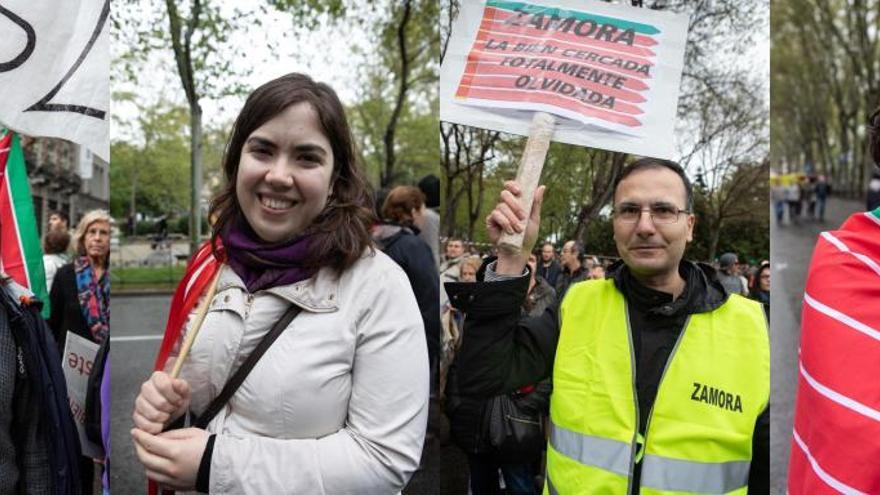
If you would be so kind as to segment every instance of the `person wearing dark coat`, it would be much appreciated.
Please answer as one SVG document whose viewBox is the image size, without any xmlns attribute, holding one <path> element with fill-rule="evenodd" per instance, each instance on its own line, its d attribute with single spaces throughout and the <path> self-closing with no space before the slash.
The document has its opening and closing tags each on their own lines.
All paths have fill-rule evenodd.
<svg viewBox="0 0 880 495">
<path fill-rule="evenodd" d="M 419 189 L 409 186 L 397 186 L 389 192 L 382 207 L 382 215 L 386 222 L 373 228 L 372 236 L 380 249 L 402 267 L 412 286 L 424 323 L 432 372 L 438 362 L 440 345 L 439 275 L 430 247 L 418 236 L 419 230 L 418 224 L 424 217 L 425 202 L 424 195 Z"/>
<path fill-rule="evenodd" d="M 109 302 L 110 280 L 108 270 L 110 246 L 110 230 L 111 218 L 107 212 L 102 210 L 94 210 L 85 214 L 79 223 L 73 237 L 73 242 L 77 256 L 74 261 L 61 267 L 56 274 L 50 294 L 51 313 L 47 322 L 54 335 L 60 351 L 63 354 L 68 332 L 72 333 L 98 344 L 109 338 Z M 81 480 L 83 493 L 93 493 L 94 463 L 91 458 L 83 456 L 80 463 L 82 474 Z"/>
<path fill-rule="evenodd" d="M 625 314 L 612 325 L 624 324 L 629 333 L 632 368 L 631 374 L 636 414 L 635 427 L 640 439 L 651 435 L 648 420 L 668 363 L 679 363 L 679 368 L 692 365 L 695 373 L 702 371 L 705 363 L 684 361 L 675 350 L 693 315 L 704 321 L 732 308 L 747 318 L 735 334 L 727 326 L 719 336 L 748 335 L 733 352 L 760 352 L 753 361 L 727 361 L 727 366 L 741 366 L 741 371 L 762 378 L 748 414 L 748 422 L 742 423 L 740 443 L 751 444 L 747 464 L 739 464 L 736 479 L 727 484 L 746 487 L 750 493 L 769 493 L 769 345 L 766 339 L 766 319 L 755 320 L 756 304 L 736 295 L 728 295 L 712 267 L 683 260 L 685 245 L 691 238 L 695 216 L 688 210 L 692 205 L 692 188 L 681 167 L 672 162 L 644 158 L 627 166 L 615 182 L 614 235 L 622 260 L 608 268 L 607 280 L 582 282 L 572 300 L 561 305 L 577 312 L 577 305 L 588 304 L 585 294 L 613 294 L 623 298 Z M 573 366 L 571 347 L 556 349 L 561 335 L 578 339 L 573 320 L 563 320 L 560 309 L 552 306 L 539 317 L 521 317 L 520 304 L 528 289 L 529 275 L 523 254 L 504 253 L 496 260 L 486 260 L 475 284 L 445 284 L 452 305 L 467 315 L 457 362 L 457 388 L 464 407 L 482 397 L 491 397 L 550 376 L 560 365 Z M 516 182 L 505 185 L 510 197 L 504 197 L 488 219 L 489 237 L 496 243 L 503 231 L 524 232 L 523 253 L 537 235 L 544 189 L 537 189 L 530 213 L 515 202 L 520 191 Z M 677 467 L 652 465 L 651 479 L 642 480 L 643 460 L 634 446 L 630 451 L 629 492 L 636 495 L 641 487 L 657 485 L 658 469 L 669 470 L 672 477 Z M 593 478 L 571 478 L 575 465 L 562 468 L 556 465 L 557 470 L 570 469 L 562 481 L 588 487 Z M 611 329 L 607 320 L 577 322 L 596 335 L 599 329 Z M 553 430 L 564 436 L 549 440 L 554 449 L 569 448 L 560 438 L 569 438 L 569 430 Z M 667 395 L 663 405 L 668 409 L 674 401 L 701 400 L 686 394 L 680 397 Z M 577 414 L 568 401 L 568 409 L 553 411 L 554 423 L 567 414 Z M 590 399 L 602 400 L 602 385 L 588 390 Z M 569 383 L 597 378 L 565 376 Z M 616 344 L 620 338 L 606 331 L 603 337 Z M 696 436 L 694 441 L 705 441 L 707 450 L 714 440 Z M 725 348 L 706 348 L 722 356 Z M 722 414 L 708 407 L 706 414 Z M 601 348 L 618 352 L 611 344 Z M 561 394 L 558 382 L 553 394 Z M 560 395 L 559 401 L 574 399 Z M 700 461 L 687 461 L 695 467 Z"/>
</svg>

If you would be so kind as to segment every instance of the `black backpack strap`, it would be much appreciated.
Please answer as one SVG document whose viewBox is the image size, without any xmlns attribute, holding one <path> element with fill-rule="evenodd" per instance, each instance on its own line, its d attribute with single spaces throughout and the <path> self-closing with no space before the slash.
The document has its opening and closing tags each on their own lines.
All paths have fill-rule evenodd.
<svg viewBox="0 0 880 495">
<path fill-rule="evenodd" d="M 292 304 L 261 340 L 244 362 L 227 382 L 218 396 L 214 398 L 206 409 L 194 422 L 193 426 L 204 429 L 226 404 L 233 395 L 262 356 L 299 313 L 302 308 Z"/>
</svg>

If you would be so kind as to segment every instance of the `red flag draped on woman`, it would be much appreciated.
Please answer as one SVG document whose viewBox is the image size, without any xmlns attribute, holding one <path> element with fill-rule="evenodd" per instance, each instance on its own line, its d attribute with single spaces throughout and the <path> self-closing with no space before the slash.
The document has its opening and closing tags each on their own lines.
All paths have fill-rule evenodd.
<svg viewBox="0 0 880 495">
<path fill-rule="evenodd" d="M 804 296 L 799 367 L 799 376 L 788 484 L 788 492 L 793 495 L 836 492 L 849 494 L 880 493 L 880 440 L 880 346 L 880 208 L 873 211 L 853 215 L 836 231 L 822 233 L 814 252 Z M 868 129 L 871 136 L 871 151 L 875 161 L 880 164 L 880 108 L 869 119 Z"/>
</svg>

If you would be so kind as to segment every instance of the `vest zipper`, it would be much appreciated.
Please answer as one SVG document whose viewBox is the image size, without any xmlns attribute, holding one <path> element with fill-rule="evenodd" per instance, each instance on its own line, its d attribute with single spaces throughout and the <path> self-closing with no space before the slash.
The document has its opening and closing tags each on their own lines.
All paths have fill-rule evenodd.
<svg viewBox="0 0 880 495">
<path fill-rule="evenodd" d="M 649 431 L 654 408 L 656 404 L 662 385 L 666 373 L 669 367 L 689 325 L 691 315 L 688 315 L 681 331 L 677 338 L 674 346 L 666 362 L 657 387 L 657 393 L 651 407 L 646 423 L 645 433 L 643 437 L 644 444 L 642 452 L 646 451 Z M 643 455 L 639 457 L 643 459 Z"/>
</svg>

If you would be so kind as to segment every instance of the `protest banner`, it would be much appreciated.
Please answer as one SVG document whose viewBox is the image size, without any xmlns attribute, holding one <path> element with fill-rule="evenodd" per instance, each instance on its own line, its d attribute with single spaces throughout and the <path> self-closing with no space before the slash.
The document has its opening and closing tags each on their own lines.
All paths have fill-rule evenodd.
<svg viewBox="0 0 880 495">
<path fill-rule="evenodd" d="M 26 135 L 63 138 L 85 146 L 104 160 L 109 160 L 109 31 L 108 22 L 110 1 L 71 0 L 60 3 L 52 0 L 9 0 L 0 5 L 0 37 L 4 42 L 0 50 L 0 86 L 2 93 L 0 100 L 0 123 Z"/>
<path fill-rule="evenodd" d="M 686 16 L 665 12 L 590 1 L 558 0 L 536 3 L 489 0 L 484 4 L 475 1 L 464 2 L 454 25 L 441 71 L 441 120 L 527 136 L 534 111 L 547 112 L 558 117 L 553 137 L 554 141 L 661 158 L 671 158 L 673 154 L 673 133 L 688 21 Z"/>
<path fill-rule="evenodd" d="M 88 389 L 88 383 L 94 364 L 99 345 L 71 332 L 67 332 L 62 363 L 71 409 L 77 429 L 82 449 L 84 455 L 93 458 L 104 458 L 103 447 L 90 441 L 87 437 L 85 431 L 86 398 Z"/>
<path fill-rule="evenodd" d="M 0 270 L 18 283 L 32 292 L 44 303 L 42 313 L 44 317 L 48 317 L 50 309 L 39 232 L 36 221 L 27 173 L 19 136 L 7 130 L 0 130 Z"/>
</svg>

